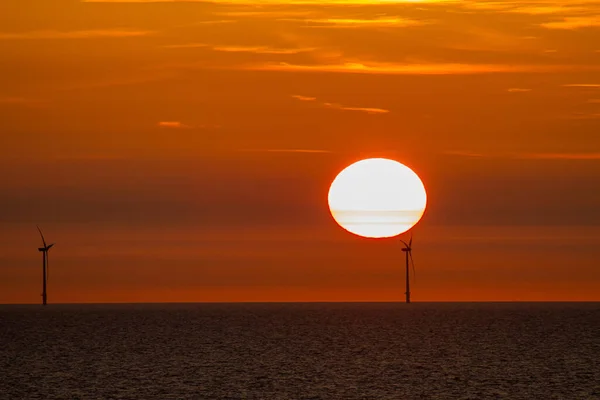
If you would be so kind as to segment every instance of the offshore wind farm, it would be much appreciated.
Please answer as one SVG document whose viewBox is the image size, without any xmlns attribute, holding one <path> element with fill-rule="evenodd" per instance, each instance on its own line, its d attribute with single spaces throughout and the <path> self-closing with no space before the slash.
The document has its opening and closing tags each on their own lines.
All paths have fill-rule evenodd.
<svg viewBox="0 0 600 400">
<path fill-rule="evenodd" d="M 0 399 L 228 399 L 416 399 L 598 399 L 600 310 L 600 2 L 593 0 L 481 0 L 0 0 L 0 383 Z"/>
</svg>

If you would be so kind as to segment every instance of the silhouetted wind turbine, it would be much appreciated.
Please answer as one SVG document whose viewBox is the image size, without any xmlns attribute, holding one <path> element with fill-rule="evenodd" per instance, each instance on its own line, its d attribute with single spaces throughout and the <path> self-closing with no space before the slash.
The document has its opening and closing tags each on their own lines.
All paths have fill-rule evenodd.
<svg viewBox="0 0 600 400">
<path fill-rule="evenodd" d="M 412 265 L 413 275 L 415 275 L 414 261 L 412 255 L 412 234 L 409 241 L 407 245 L 407 243 L 401 240 L 405 247 L 401 250 L 406 253 L 406 293 L 405 291 L 406 299 L 406 303 L 411 303 L 410 294 L 410 287 L 409 264 L 409 258 Z"/>
<path fill-rule="evenodd" d="M 48 263 L 48 252 L 54 245 L 54 243 L 47 245 L 46 244 L 44 237 L 38 225 L 37 228 L 41 236 L 43 243 L 43 247 L 38 248 L 38 252 L 39 251 L 43 253 L 43 283 L 42 302 L 43 306 L 47 304 L 47 279 L 49 274 Z"/>
</svg>

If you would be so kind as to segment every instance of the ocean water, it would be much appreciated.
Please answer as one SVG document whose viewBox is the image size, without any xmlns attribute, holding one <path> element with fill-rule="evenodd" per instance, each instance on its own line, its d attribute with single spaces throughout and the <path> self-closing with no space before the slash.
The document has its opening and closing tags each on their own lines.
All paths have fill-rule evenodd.
<svg viewBox="0 0 600 400">
<path fill-rule="evenodd" d="M 238 304 L 51 305 L 47 306 L 0 306 L 0 399 L 400 399 L 600 399 L 600 303 L 414 303 L 410 305 L 386 303 L 290 303 L 268 304 Z"/>
</svg>

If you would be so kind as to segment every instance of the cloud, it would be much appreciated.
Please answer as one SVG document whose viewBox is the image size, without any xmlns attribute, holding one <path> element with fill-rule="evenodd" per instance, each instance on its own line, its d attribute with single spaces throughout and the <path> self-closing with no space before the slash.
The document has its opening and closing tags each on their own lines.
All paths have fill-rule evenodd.
<svg viewBox="0 0 600 400">
<path fill-rule="evenodd" d="M 583 7 L 578 7 L 558 5 L 534 5 L 530 6 L 526 6 L 511 8 L 505 11 L 513 13 L 518 13 L 534 15 L 547 15 L 554 14 L 563 15 L 569 13 L 585 12 L 587 9 Z"/>
<path fill-rule="evenodd" d="M 549 22 L 545 23 L 541 23 L 540 26 L 549 29 L 556 29 L 569 30 L 588 27 L 596 27 L 600 26 L 600 16 L 586 16 L 582 17 L 567 17 L 560 21 Z"/>
<path fill-rule="evenodd" d="M 586 0 L 580 1 L 565 1 L 561 2 L 540 0 L 541 1 L 531 1 L 527 2 L 507 0 L 499 1 L 494 1 L 467 0 L 459 2 L 461 6 L 470 10 L 499 12 L 504 13 L 513 13 L 533 15 L 570 15 L 590 12 L 590 8 L 585 6 Z M 595 0 L 588 1 L 593 4 Z"/>
<path fill-rule="evenodd" d="M 600 160 L 600 153 L 523 153 L 521 154 L 515 154 L 514 157 L 524 159 L 554 160 Z"/>
<path fill-rule="evenodd" d="M 222 125 L 216 124 L 189 125 L 178 121 L 162 121 L 157 123 L 157 127 L 158 126 L 162 128 L 173 129 L 220 129 Z"/>
<path fill-rule="evenodd" d="M 206 48 L 220 52 L 233 52 L 261 54 L 274 54 L 279 55 L 296 54 L 314 51 L 316 48 L 278 48 L 266 46 L 242 46 L 220 45 L 212 45 L 204 43 L 189 43 L 185 44 L 164 45 L 163 48 L 169 48 L 173 49 L 184 48 Z"/>
<path fill-rule="evenodd" d="M 298 95 L 292 95 L 291 97 L 296 99 L 300 101 L 316 101 L 316 99 L 317 98 L 313 97 Z"/>
<path fill-rule="evenodd" d="M 319 64 L 305 65 L 285 63 L 275 63 L 258 64 L 238 67 L 238 69 L 271 71 L 348 73 L 365 74 L 396 75 L 445 75 L 503 73 L 534 72 L 552 72 L 586 70 L 599 70 L 600 66 L 558 65 L 480 64 L 442 63 L 394 63 L 374 62 L 368 63 L 348 62 L 337 64 Z"/>
<path fill-rule="evenodd" d="M 508 92 L 517 93 L 524 92 L 528 92 L 532 91 L 532 89 L 522 88 L 511 88 L 507 89 Z"/>
<path fill-rule="evenodd" d="M 158 126 L 163 128 L 180 129 L 187 129 L 191 128 L 191 126 L 181 123 L 183 122 L 177 121 L 160 121 L 162 122 L 158 122 Z"/>
<path fill-rule="evenodd" d="M 363 107 L 350 107 L 335 103 L 325 102 L 323 103 L 319 103 L 322 107 L 328 108 L 346 111 L 352 111 L 365 112 L 369 114 L 380 114 L 389 113 L 389 110 L 379 108 Z M 290 96 L 300 101 L 309 102 L 316 102 L 318 98 L 309 96 L 297 95 Z"/>
<path fill-rule="evenodd" d="M 215 12 L 214 15 L 229 17 L 265 17 L 278 19 L 285 18 L 289 18 L 307 16 L 313 14 L 313 12 L 307 11 L 276 10 L 272 9 L 264 9 L 266 10 L 255 11 L 257 10 L 247 11 L 231 11 Z"/>
<path fill-rule="evenodd" d="M 493 1 L 489 2 L 485 1 L 465 1 L 462 5 L 463 7 L 471 10 L 484 11 L 508 11 L 515 6 L 508 2 Z"/>
<path fill-rule="evenodd" d="M 145 36 L 154 34 L 155 32 L 151 31 L 129 30 L 81 30 L 77 31 L 35 31 L 12 33 L 0 32 L 0 40 L 25 40 L 48 39 L 77 39 L 100 38 L 110 38 L 133 37 Z"/>
<path fill-rule="evenodd" d="M 216 3 L 222 3 L 236 5 L 249 5 L 253 6 L 270 5 L 356 5 L 381 5 L 402 4 L 411 3 L 417 1 L 421 4 L 428 3 L 452 3 L 458 0 L 228 0 L 224 1 L 216 0 L 211 1 L 209 0 L 81 0 L 82 2 L 93 3 L 161 3 L 192 2 L 205 3 L 209 2 Z"/>
<path fill-rule="evenodd" d="M 583 120 L 596 119 L 600 119 L 600 112 L 593 113 L 589 113 L 579 112 L 580 113 L 576 113 L 566 116 L 567 119 Z"/>
<path fill-rule="evenodd" d="M 228 52 L 243 52 L 259 54 L 297 54 L 305 52 L 310 52 L 316 50 L 313 48 L 277 48 L 265 46 L 212 46 L 213 51 Z"/>
<path fill-rule="evenodd" d="M 228 19 L 226 20 L 211 20 L 199 21 L 193 24 L 196 25 L 205 25 L 222 24 L 226 24 L 238 22 L 235 20 Z"/>
<path fill-rule="evenodd" d="M 236 151 L 245 152 L 256 152 L 279 153 L 299 153 L 316 154 L 320 154 L 331 153 L 333 152 L 328 150 L 312 149 L 289 149 L 277 148 L 271 149 L 264 148 L 260 149 L 239 149 Z"/>
<path fill-rule="evenodd" d="M 344 106 L 340 104 L 330 103 L 323 103 L 324 107 L 335 109 L 347 111 L 354 111 L 365 112 L 369 114 L 382 114 L 389 113 L 389 110 L 378 108 L 358 107 L 354 107 Z"/>
<path fill-rule="evenodd" d="M 419 26 L 431 23 L 431 22 L 426 21 L 394 17 L 396 18 L 353 19 L 339 18 L 315 19 L 281 19 L 283 20 L 288 21 L 305 22 L 305 27 L 322 28 L 370 28 L 393 27 L 404 27 Z"/>
<path fill-rule="evenodd" d="M 600 88 L 600 84 L 584 83 L 582 84 L 565 84 L 561 86 L 566 87 L 577 87 L 594 88 Z"/>
<path fill-rule="evenodd" d="M 179 44 L 165 45 L 161 47 L 166 48 L 173 49 L 186 48 L 208 48 L 212 47 L 211 45 L 204 43 L 185 43 L 183 44 Z"/>
<path fill-rule="evenodd" d="M 498 154 L 490 153 L 486 154 L 460 150 L 458 151 L 449 151 L 443 152 L 443 154 L 460 157 L 477 158 L 517 159 L 536 160 L 600 160 L 600 153 L 596 152 L 584 153 L 542 153 L 544 152 L 533 153 L 529 152 L 525 153 L 504 153 Z"/>
</svg>

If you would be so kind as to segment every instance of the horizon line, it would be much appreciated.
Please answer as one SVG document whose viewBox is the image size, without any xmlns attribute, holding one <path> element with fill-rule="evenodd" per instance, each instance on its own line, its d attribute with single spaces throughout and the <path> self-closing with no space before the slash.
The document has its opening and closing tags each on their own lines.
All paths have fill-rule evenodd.
<svg viewBox="0 0 600 400">
<path fill-rule="evenodd" d="M 369 301 L 335 301 L 319 300 L 317 301 L 175 301 L 153 302 L 62 302 L 50 303 L 46 306 L 79 305 L 138 305 L 189 304 L 402 304 L 406 304 L 403 300 L 389 301 L 381 301 L 377 300 Z M 415 303 L 426 304 L 449 304 L 453 303 L 460 304 L 484 304 L 529 303 L 600 303 L 600 300 L 477 300 L 443 301 L 417 301 L 411 300 L 411 304 Z M 39 303 L 32 302 L 30 303 L 0 303 L 0 306 L 43 306 Z"/>
</svg>

